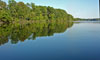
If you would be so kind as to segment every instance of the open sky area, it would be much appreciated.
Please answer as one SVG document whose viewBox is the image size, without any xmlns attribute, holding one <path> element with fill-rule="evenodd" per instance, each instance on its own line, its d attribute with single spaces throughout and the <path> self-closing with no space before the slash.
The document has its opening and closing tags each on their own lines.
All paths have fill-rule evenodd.
<svg viewBox="0 0 100 60">
<path fill-rule="evenodd" d="M 16 0 L 17 2 L 22 1 L 25 3 L 31 3 L 31 2 L 36 4 L 37 5 L 50 6 L 55 7 L 53 8 L 58 8 L 66 10 L 67 12 L 68 13 L 72 15 L 76 18 L 99 18 L 99 0 Z M 6 2 L 9 0 L 4 0 Z"/>
</svg>

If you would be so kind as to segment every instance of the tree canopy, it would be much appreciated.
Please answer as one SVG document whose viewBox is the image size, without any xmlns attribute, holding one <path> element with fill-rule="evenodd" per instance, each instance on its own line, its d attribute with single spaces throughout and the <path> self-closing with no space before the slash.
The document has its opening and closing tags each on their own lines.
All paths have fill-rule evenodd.
<svg viewBox="0 0 100 60">
<path fill-rule="evenodd" d="M 48 6 L 38 6 L 33 3 L 26 3 L 26 4 L 23 2 L 17 2 L 14 0 L 9 0 L 7 5 L 4 1 L 0 0 L 0 22 L 9 22 L 20 21 L 24 20 L 31 21 L 38 21 L 36 20 L 45 21 L 70 21 L 74 19 L 72 15 L 68 14 L 65 10 L 61 9 L 56 9 L 52 7 Z"/>
</svg>

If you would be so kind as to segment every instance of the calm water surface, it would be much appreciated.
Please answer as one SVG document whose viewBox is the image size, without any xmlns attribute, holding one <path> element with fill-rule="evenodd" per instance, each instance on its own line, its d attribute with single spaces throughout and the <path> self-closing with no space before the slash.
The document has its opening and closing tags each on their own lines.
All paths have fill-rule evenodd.
<svg viewBox="0 0 100 60">
<path fill-rule="evenodd" d="M 54 24 L 37 24 L 30 26 L 32 25 L 24 26 L 25 27 L 18 25 L 19 26 L 10 25 L 8 26 L 4 25 L 0 27 L 0 60 L 100 60 L 100 23 L 93 22 L 91 23 L 82 23 L 82 22 L 80 23 L 76 22 L 76 23 Z"/>
</svg>

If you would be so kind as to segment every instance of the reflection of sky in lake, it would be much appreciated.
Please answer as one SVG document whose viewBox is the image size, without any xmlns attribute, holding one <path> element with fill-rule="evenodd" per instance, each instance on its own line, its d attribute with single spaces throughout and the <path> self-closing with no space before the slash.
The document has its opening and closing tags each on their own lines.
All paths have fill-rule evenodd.
<svg viewBox="0 0 100 60">
<path fill-rule="evenodd" d="M 1 46 L 0 47 L 0 59 L 3 60 L 23 60 L 21 59 L 26 60 L 34 60 L 32 59 L 37 60 L 100 60 L 100 32 L 100 25 L 99 23 L 95 24 L 97 23 L 75 23 L 72 27 L 68 29 L 63 33 L 57 33 L 52 36 L 48 37 L 39 37 L 35 40 L 25 40 L 24 42 L 20 42 L 16 44 L 12 44 L 9 42 Z"/>
</svg>

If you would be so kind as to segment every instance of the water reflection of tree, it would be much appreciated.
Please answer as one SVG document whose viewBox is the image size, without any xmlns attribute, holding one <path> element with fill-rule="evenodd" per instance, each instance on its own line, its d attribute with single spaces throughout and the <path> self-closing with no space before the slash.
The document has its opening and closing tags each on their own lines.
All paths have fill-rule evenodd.
<svg viewBox="0 0 100 60">
<path fill-rule="evenodd" d="M 62 22 L 64 23 L 60 22 L 62 23 L 58 22 L 60 23 L 55 23 L 51 22 L 53 23 L 41 22 L 43 23 L 39 23 L 27 24 L 21 25 L 23 24 L 12 24 L 6 25 L 8 24 L 4 25 L 1 25 L 0 28 L 0 45 L 7 43 L 10 39 L 11 41 L 11 43 L 14 44 L 18 43 L 18 41 L 24 42 L 24 40 L 29 39 L 34 40 L 38 37 L 49 36 L 53 36 L 55 32 L 56 33 L 63 33 L 65 30 L 73 25 L 73 23 L 69 22 L 71 23 Z"/>
</svg>

